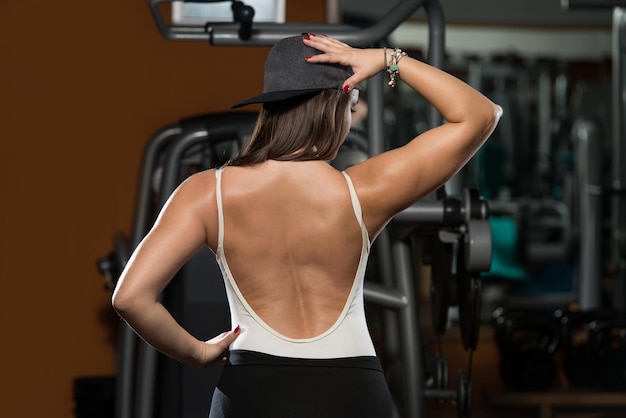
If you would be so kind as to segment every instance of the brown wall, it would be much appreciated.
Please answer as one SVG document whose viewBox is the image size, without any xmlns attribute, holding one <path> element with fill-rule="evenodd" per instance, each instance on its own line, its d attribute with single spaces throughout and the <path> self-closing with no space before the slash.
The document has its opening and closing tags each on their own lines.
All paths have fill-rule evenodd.
<svg viewBox="0 0 626 418">
<path fill-rule="evenodd" d="M 114 349 L 111 338 L 116 318 L 112 315 L 104 280 L 96 268 L 96 260 L 111 251 L 114 231 L 130 231 L 141 154 L 149 137 L 162 126 L 194 114 L 228 110 L 229 105 L 260 90 L 262 64 L 267 48 L 214 47 L 202 42 L 178 42 L 163 40 L 153 23 L 146 0 L 80 1 L 5 0 L 0 3 L 0 226 L 0 360 L 0 417 L 73 417 L 72 386 L 74 377 L 107 374 L 114 372 Z M 305 2 L 287 1 L 288 21 L 323 22 L 325 1 Z"/>
</svg>

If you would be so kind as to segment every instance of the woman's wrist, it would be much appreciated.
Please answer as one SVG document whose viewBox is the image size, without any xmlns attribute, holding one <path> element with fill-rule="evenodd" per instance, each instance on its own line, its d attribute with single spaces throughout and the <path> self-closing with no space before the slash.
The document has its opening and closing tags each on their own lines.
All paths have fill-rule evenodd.
<svg viewBox="0 0 626 418">
<path fill-rule="evenodd" d="M 399 64 L 402 59 L 407 56 L 406 52 L 399 48 L 392 49 L 385 47 L 383 49 L 383 61 L 384 65 L 383 70 L 389 74 L 389 80 L 388 85 L 392 88 L 396 86 L 398 80 L 400 79 Z"/>
<path fill-rule="evenodd" d="M 382 71 L 385 71 L 386 73 L 390 60 L 392 51 L 394 51 L 392 49 L 385 47 L 382 49 L 383 55 L 383 66 Z"/>
<path fill-rule="evenodd" d="M 208 358 L 207 352 L 208 348 L 208 344 L 204 341 L 196 339 L 193 344 L 190 356 L 185 362 L 192 366 L 194 368 L 200 369 L 206 367 L 207 358 Z"/>
</svg>

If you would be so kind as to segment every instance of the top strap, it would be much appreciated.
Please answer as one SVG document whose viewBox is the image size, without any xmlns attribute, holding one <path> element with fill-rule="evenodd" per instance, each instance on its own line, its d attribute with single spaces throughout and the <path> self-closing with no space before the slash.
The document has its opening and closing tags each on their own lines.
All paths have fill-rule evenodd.
<svg viewBox="0 0 626 418">
<path fill-rule="evenodd" d="M 223 168 L 215 169 L 216 181 L 216 196 L 218 216 L 218 249 L 223 249 L 224 227 L 224 220 L 222 202 L 221 183 Z"/>
<path fill-rule="evenodd" d="M 362 209 L 352 181 L 348 174 L 344 171 L 342 171 L 342 175 L 343 174 L 347 182 L 349 188 L 351 200 L 354 212 L 358 222 L 361 227 L 364 228 L 364 225 L 362 215 Z"/>
</svg>

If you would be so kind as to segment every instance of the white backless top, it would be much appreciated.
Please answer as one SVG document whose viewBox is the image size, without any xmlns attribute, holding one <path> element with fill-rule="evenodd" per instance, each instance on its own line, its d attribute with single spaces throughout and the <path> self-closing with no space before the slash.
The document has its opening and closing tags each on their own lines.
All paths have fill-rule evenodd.
<svg viewBox="0 0 626 418">
<path fill-rule="evenodd" d="M 340 315 L 331 327 L 317 336 L 303 339 L 294 339 L 281 334 L 268 325 L 250 306 L 241 292 L 229 268 L 223 248 L 224 230 L 224 217 L 221 188 L 222 169 L 217 169 L 216 174 L 216 192 L 218 215 L 218 243 L 216 258 L 223 275 L 231 314 L 231 324 L 240 326 L 241 333 L 231 346 L 231 350 L 249 350 L 278 356 L 296 358 L 340 358 L 360 356 L 376 356 L 375 350 L 367 326 L 364 309 L 363 292 L 363 284 L 370 247 L 369 237 L 363 221 L 360 203 L 351 180 L 347 173 L 342 172 L 347 182 L 355 215 L 361 229 L 362 245 L 360 260 L 356 269 L 353 285 Z"/>
</svg>

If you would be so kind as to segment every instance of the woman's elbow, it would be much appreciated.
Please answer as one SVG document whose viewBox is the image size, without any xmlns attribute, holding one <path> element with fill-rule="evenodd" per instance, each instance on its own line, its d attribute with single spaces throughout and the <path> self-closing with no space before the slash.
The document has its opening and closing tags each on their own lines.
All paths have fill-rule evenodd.
<svg viewBox="0 0 626 418">
<path fill-rule="evenodd" d="M 127 312 L 131 309 L 134 304 L 132 295 L 122 289 L 118 287 L 114 292 L 112 296 L 111 301 L 112 306 L 119 314 L 123 316 L 125 312 Z"/>
<path fill-rule="evenodd" d="M 495 129 L 503 113 L 502 108 L 490 101 L 487 101 L 484 106 L 477 108 L 473 118 L 472 129 L 476 134 L 475 138 L 479 146 L 488 139 Z"/>
<path fill-rule="evenodd" d="M 494 129 L 495 127 L 502 116 L 504 111 L 502 107 L 501 106 L 494 103 L 492 103 L 493 109 L 492 113 L 493 115 L 494 122 L 493 123 Z"/>
</svg>

